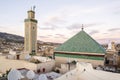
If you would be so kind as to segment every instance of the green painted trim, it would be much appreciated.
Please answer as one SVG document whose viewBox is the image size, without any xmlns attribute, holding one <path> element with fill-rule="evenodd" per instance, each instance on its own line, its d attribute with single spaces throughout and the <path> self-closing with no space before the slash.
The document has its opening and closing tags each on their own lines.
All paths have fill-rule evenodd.
<svg viewBox="0 0 120 80">
<path fill-rule="evenodd" d="M 97 60 L 104 60 L 104 57 L 99 57 L 87 56 L 79 55 L 81 56 L 69 54 L 61 54 L 55 53 L 54 55 L 56 56 L 63 57 L 76 58 L 86 59 Z"/>
<path fill-rule="evenodd" d="M 25 19 L 24 22 L 31 22 L 29 21 L 37 23 L 38 21 L 34 19 Z"/>
<path fill-rule="evenodd" d="M 34 11 L 30 10 L 29 9 L 28 14 L 29 12 L 36 13 Z"/>
</svg>

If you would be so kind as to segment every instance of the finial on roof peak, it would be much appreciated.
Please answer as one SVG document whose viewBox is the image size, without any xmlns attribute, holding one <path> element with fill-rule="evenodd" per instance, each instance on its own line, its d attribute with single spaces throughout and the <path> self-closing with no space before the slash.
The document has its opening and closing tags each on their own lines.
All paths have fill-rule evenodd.
<svg viewBox="0 0 120 80">
<path fill-rule="evenodd" d="M 82 28 L 81 28 L 83 32 L 84 28 L 83 23 L 82 25 Z"/>
</svg>

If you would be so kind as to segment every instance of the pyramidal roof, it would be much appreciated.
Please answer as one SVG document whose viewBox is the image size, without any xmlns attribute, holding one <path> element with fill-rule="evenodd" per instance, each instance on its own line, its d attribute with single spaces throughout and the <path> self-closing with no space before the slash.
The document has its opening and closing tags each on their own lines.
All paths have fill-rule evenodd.
<svg viewBox="0 0 120 80">
<path fill-rule="evenodd" d="M 62 45 L 55 49 L 55 51 L 59 51 L 72 52 L 81 52 L 96 53 L 105 53 L 105 49 L 91 37 L 83 30 L 81 30 L 81 31 L 71 38 L 64 43 Z"/>
</svg>

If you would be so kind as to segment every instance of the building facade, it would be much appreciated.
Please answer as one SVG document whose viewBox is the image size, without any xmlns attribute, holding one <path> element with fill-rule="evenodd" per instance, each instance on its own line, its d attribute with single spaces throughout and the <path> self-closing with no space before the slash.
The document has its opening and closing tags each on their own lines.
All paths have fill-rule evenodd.
<svg viewBox="0 0 120 80">
<path fill-rule="evenodd" d="M 37 52 L 37 20 L 35 18 L 35 11 L 33 10 L 29 10 L 28 13 L 28 18 L 24 20 L 25 24 L 25 32 L 24 45 L 24 51 L 30 54 L 36 54 Z"/>
<path fill-rule="evenodd" d="M 67 62 L 65 61 L 69 62 L 73 60 L 76 60 L 82 62 L 88 62 L 92 63 L 92 64 L 95 68 L 98 65 L 103 65 L 104 60 L 104 56 L 106 52 L 104 48 L 90 36 L 83 30 L 83 27 L 82 30 L 78 33 L 69 39 L 60 46 L 55 49 L 54 53 L 54 57 L 56 61 L 56 62 L 61 63 L 65 62 L 63 63 Z"/>
</svg>

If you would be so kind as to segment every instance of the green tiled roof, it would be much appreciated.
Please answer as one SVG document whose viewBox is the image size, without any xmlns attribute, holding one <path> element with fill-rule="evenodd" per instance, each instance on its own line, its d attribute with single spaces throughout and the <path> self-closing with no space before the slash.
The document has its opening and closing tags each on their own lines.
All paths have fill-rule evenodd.
<svg viewBox="0 0 120 80">
<path fill-rule="evenodd" d="M 55 51 L 60 51 L 75 52 L 81 52 L 96 53 L 103 53 L 104 54 L 105 53 L 105 49 L 91 37 L 84 31 L 82 29 L 81 31 L 71 38 L 64 43 L 62 45 L 55 49 Z"/>
</svg>

